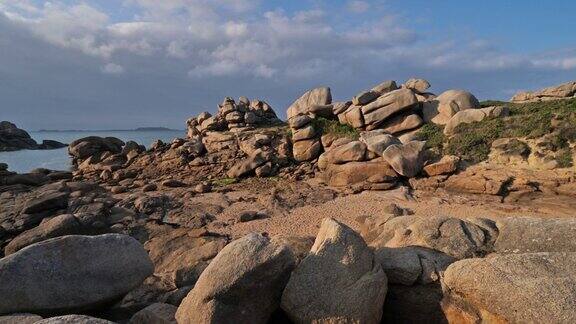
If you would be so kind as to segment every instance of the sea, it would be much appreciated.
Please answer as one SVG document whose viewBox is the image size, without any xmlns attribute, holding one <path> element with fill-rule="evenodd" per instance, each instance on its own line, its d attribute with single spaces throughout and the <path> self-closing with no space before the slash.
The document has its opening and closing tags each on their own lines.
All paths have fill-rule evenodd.
<svg viewBox="0 0 576 324">
<path fill-rule="evenodd" d="M 68 144 L 77 139 L 89 136 L 111 137 L 115 137 L 125 141 L 134 141 L 148 148 L 155 141 L 159 139 L 165 142 L 170 142 L 175 138 L 182 138 L 186 136 L 186 132 L 182 130 L 120 130 L 116 131 L 33 131 L 28 133 L 40 144 L 43 140 L 54 140 Z M 53 150 L 24 150 L 12 152 L 0 152 L 0 163 L 7 163 L 10 171 L 14 171 L 20 173 L 25 173 L 37 168 L 44 168 L 54 170 L 71 170 L 71 159 L 66 148 Z"/>
</svg>

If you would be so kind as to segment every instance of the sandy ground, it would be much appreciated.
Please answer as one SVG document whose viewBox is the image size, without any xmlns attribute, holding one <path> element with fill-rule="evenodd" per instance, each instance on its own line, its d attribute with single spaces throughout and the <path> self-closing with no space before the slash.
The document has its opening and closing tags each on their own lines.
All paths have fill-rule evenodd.
<svg viewBox="0 0 576 324">
<path fill-rule="evenodd" d="M 576 200 L 566 198 L 543 198 L 533 201 L 518 203 L 501 203 L 499 197 L 481 196 L 463 196 L 451 194 L 432 194 L 416 192 L 409 196 L 403 188 L 391 191 L 367 191 L 360 194 L 346 196 L 315 206 L 307 206 L 294 209 L 288 215 L 279 216 L 231 225 L 218 231 L 236 238 L 251 232 L 267 233 L 272 236 L 280 235 L 297 236 L 315 236 L 317 232 L 322 219 L 326 217 L 332 217 L 358 230 L 359 224 L 356 220 L 359 216 L 384 214 L 388 204 L 395 203 L 400 207 L 407 208 L 413 211 L 415 216 L 451 216 L 460 218 L 479 217 L 494 219 L 501 217 L 576 217 Z"/>
</svg>

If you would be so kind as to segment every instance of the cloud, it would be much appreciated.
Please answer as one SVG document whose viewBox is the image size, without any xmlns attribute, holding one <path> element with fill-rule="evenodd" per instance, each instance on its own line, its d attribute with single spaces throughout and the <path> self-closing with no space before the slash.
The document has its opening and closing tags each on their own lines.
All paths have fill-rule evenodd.
<svg viewBox="0 0 576 324">
<path fill-rule="evenodd" d="M 102 67 L 102 72 L 106 74 L 122 74 L 125 72 L 124 68 L 120 65 L 112 63 L 108 63 Z"/>
<path fill-rule="evenodd" d="M 0 85 L 0 98 L 13 104 L 52 112 L 55 117 L 64 109 L 69 120 L 89 115 L 94 107 L 105 107 L 115 114 L 125 113 L 126 119 L 135 124 L 133 109 L 146 112 L 137 116 L 155 121 L 167 118 L 176 124 L 229 95 L 257 96 L 274 104 L 280 115 L 286 106 L 306 88 L 321 85 L 333 86 L 335 98 L 345 99 L 385 79 L 403 80 L 413 76 L 429 78 L 436 92 L 451 87 L 468 88 L 482 96 L 503 99 L 514 87 L 530 88 L 567 77 L 576 70 L 576 51 L 572 49 L 554 53 L 508 53 L 489 40 L 474 38 L 432 40 L 424 29 L 414 27 L 411 18 L 390 11 L 378 12 L 373 1 L 350 1 L 329 6 L 314 5 L 290 11 L 262 5 L 263 1 L 241 0 L 126 0 L 106 3 L 90 0 L 73 0 L 44 2 L 25 0 L 0 0 L 0 44 L 4 52 L 0 59 L 0 71 L 6 77 Z M 32 69 L 22 62 L 23 53 L 33 56 L 39 67 Z M 129 13 L 118 17 L 117 12 Z M 173 114 L 163 113 L 170 108 Z M 28 80 L 24 85 L 18 80 Z"/>
</svg>

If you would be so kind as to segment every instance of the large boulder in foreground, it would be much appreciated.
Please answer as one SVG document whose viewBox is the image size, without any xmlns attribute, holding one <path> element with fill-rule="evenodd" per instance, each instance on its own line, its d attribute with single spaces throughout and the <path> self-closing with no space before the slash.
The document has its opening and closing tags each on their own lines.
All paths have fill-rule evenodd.
<svg viewBox="0 0 576 324">
<path fill-rule="evenodd" d="M 380 265 L 375 262 L 373 253 L 360 236 L 351 229 L 331 218 L 327 218 L 323 221 L 315 242 L 309 254 L 300 264 L 293 273 L 282 297 L 282 307 L 293 322 L 300 323 L 379 323 L 382 316 L 382 309 L 387 290 L 387 279 Z"/>
<path fill-rule="evenodd" d="M 146 252 L 140 243 L 129 236 L 116 234 L 108 234 L 97 236 L 65 236 L 36 243 L 0 260 L 0 314 L 23 312 L 47 313 L 89 310 L 119 298 L 138 286 L 153 273 L 153 266 Z"/>
<path fill-rule="evenodd" d="M 444 275 L 444 299 L 442 303 L 445 315 L 450 323 L 576 323 L 576 253 L 548 253 L 544 252 L 510 255 L 500 255 L 482 259 L 470 259 L 457 262 L 448 267 Z"/>
<path fill-rule="evenodd" d="M 289 247 L 272 243 L 264 236 L 257 234 L 249 234 L 225 247 L 213 260 L 200 277 L 194 288 L 183 301 L 179 307 L 176 316 L 177 321 L 181 324 L 197 323 L 266 323 L 271 315 L 278 307 L 282 292 L 297 261 Z"/>
</svg>

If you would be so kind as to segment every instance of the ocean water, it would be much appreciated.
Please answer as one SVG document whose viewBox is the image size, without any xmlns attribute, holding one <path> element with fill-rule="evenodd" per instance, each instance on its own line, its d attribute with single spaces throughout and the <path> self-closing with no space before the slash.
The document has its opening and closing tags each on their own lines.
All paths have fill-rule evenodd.
<svg viewBox="0 0 576 324">
<path fill-rule="evenodd" d="M 44 140 L 56 140 L 67 144 L 77 139 L 89 136 L 112 137 L 116 137 L 124 141 L 131 140 L 148 147 L 156 140 L 160 139 L 165 142 L 169 142 L 176 138 L 181 138 L 186 136 L 185 131 L 161 130 L 157 131 L 72 131 L 60 132 L 56 131 L 36 132 L 28 132 L 39 144 Z M 25 150 L 13 152 L 0 152 L 0 162 L 8 164 L 10 171 L 15 171 L 19 173 L 24 173 L 36 168 L 45 168 L 55 170 L 70 170 L 71 166 L 71 160 L 68 154 L 67 148 L 53 150 Z"/>
</svg>

